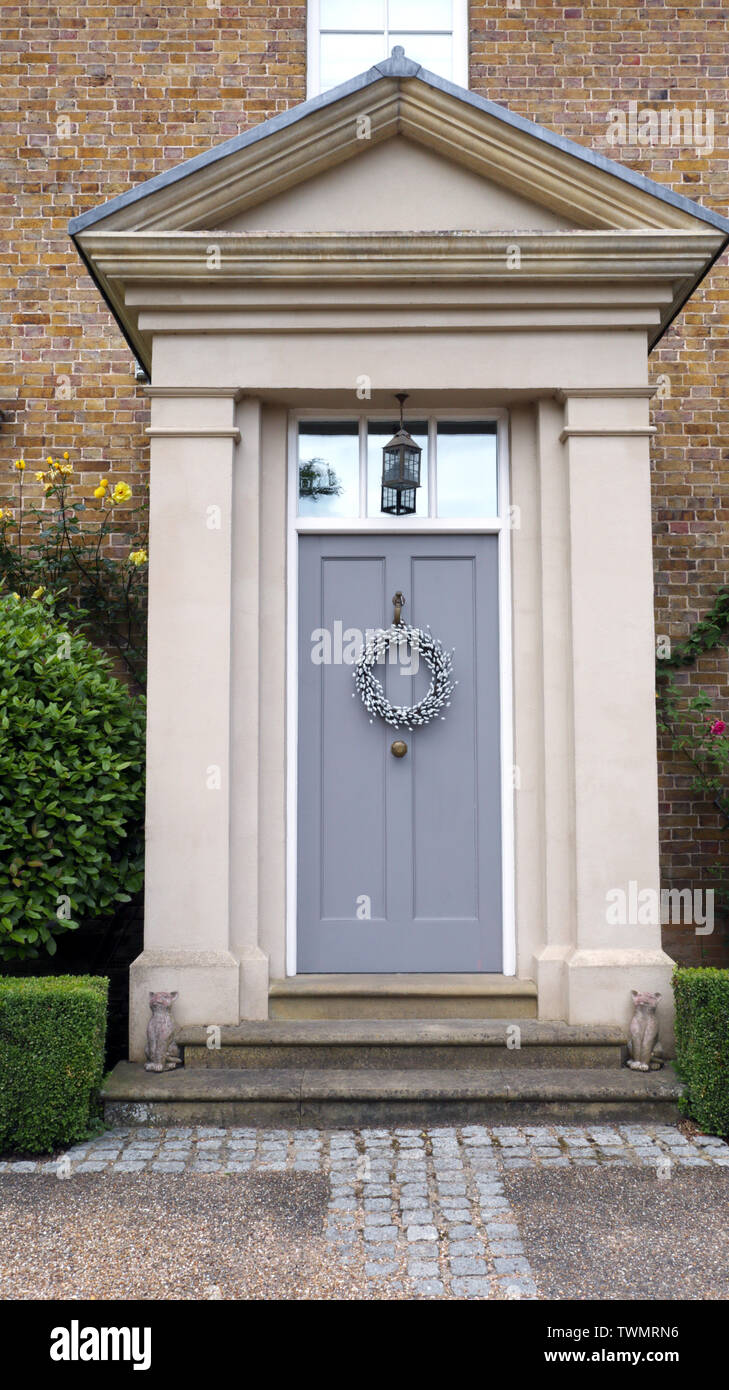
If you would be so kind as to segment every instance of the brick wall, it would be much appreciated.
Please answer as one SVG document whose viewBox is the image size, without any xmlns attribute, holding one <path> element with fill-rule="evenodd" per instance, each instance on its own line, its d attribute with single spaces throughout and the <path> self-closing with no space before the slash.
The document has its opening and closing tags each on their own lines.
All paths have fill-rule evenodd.
<svg viewBox="0 0 729 1390">
<path fill-rule="evenodd" d="M 66 239 L 67 218 L 305 98 L 305 5 L 186 3 L 35 3 L 2 6 L 2 121 L 0 225 L 11 250 L 0 273 L 9 361 L 0 395 L 18 389 L 18 419 L 0 434 L 3 467 L 22 450 L 30 468 L 49 452 L 70 451 L 87 489 L 101 471 L 142 486 L 146 461 L 147 401 L 135 383 L 131 355 Z M 724 213 L 729 202 L 729 57 L 721 0 L 696 0 L 683 7 L 655 0 L 639 5 L 545 3 L 473 0 L 471 7 L 471 88 L 578 141 L 609 154 Z M 723 498 L 727 453 L 729 346 L 726 333 L 729 281 L 725 257 L 654 353 L 652 370 L 664 393 L 653 416 L 661 431 L 653 447 L 657 631 L 679 640 L 708 606 L 729 571 L 728 510 Z M 661 769 L 663 882 L 708 887 L 707 869 L 726 845 L 716 816 L 692 796 L 690 770 L 664 748 Z M 621 148 L 608 143 L 609 112 L 632 101 L 659 113 L 673 107 L 714 114 L 714 151 L 691 143 Z M 727 929 L 699 939 L 690 930 L 670 929 L 666 946 L 683 960 L 729 961 Z M 720 712 L 726 713 L 726 652 L 698 663 Z"/>
<path fill-rule="evenodd" d="M 180 3 L 45 3 L 0 6 L 0 106 L 4 131 L 1 153 L 0 237 L 11 248 L 0 269 L 5 345 L 0 401 L 15 387 L 20 398 L 16 429 L 6 425 L 0 436 L 0 483 L 7 463 L 22 451 L 29 469 L 68 449 L 88 491 L 101 472 L 134 484 L 146 470 L 148 405 L 135 380 L 131 353 L 70 243 L 66 231 L 69 218 L 305 99 L 305 5 L 244 4 L 209 8 L 203 0 Z"/>
</svg>

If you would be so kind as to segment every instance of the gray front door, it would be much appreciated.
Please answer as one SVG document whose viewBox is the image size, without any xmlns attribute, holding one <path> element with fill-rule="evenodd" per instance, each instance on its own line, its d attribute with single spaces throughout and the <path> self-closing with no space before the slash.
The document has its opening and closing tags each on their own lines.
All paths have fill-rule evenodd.
<svg viewBox="0 0 729 1390">
<path fill-rule="evenodd" d="M 499 972 L 502 966 L 498 587 L 497 536 L 300 536 L 299 562 L 298 887 L 298 972 Z M 411 732 L 371 718 L 355 690 L 353 675 L 358 633 L 392 623 L 392 596 L 399 590 L 407 597 L 402 620 L 431 631 L 447 648 L 454 648 L 454 677 L 458 683 L 445 717 Z M 388 662 L 374 667 L 391 703 L 411 704 L 427 691 L 430 675 L 423 660 L 416 675 Z M 407 742 L 407 754 L 397 759 L 390 750 L 395 739 Z"/>
</svg>

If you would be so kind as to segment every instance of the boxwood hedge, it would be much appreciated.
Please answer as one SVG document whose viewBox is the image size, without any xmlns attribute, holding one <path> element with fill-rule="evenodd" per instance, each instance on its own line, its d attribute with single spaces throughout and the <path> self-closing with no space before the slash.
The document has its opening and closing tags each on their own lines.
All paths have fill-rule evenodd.
<svg viewBox="0 0 729 1390">
<path fill-rule="evenodd" d="M 703 968 L 676 968 L 673 978 L 676 1012 L 676 1069 L 686 1088 L 680 1107 L 706 1132 L 724 1136 L 729 1135 L 729 969 Z"/>
<path fill-rule="evenodd" d="M 107 1009 L 108 980 L 103 977 L 77 976 L 0 978 L 0 1152 L 15 1151 L 42 1153 L 83 1139 L 100 1121 L 98 1092 L 102 1078 Z"/>
</svg>

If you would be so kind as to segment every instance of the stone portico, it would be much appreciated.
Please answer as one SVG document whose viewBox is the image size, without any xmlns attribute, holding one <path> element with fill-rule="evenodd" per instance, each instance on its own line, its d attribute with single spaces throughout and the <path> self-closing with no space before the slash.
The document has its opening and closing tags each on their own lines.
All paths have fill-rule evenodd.
<svg viewBox="0 0 729 1390">
<path fill-rule="evenodd" d="M 147 860 L 144 951 L 132 968 L 131 1059 L 142 1060 L 149 989 L 178 989 L 177 1018 L 187 1028 L 308 1015 L 280 1000 L 308 998 L 309 1017 L 342 1017 L 371 988 L 370 1018 L 397 1015 L 384 1000 L 409 997 L 406 1017 L 524 1017 L 625 1030 L 632 988 L 661 991 L 664 1036 L 670 1040 L 670 959 L 661 948 L 660 925 L 609 922 L 606 894 L 621 888 L 659 889 L 649 448 L 652 433 L 647 354 L 727 243 L 729 222 L 394 55 L 367 73 L 76 219 L 70 226 L 79 250 L 149 376 L 151 464 Z M 297 537 L 291 482 L 292 418 L 297 411 L 389 413 L 393 393 L 407 387 L 413 414 L 501 412 L 510 506 L 500 544 L 508 556 L 508 633 L 501 646 L 503 894 L 503 972 L 451 981 L 418 975 L 347 981 L 301 976 L 296 968 L 295 836 L 292 603 Z M 344 1000 L 333 1014 L 321 1000 Z"/>
</svg>

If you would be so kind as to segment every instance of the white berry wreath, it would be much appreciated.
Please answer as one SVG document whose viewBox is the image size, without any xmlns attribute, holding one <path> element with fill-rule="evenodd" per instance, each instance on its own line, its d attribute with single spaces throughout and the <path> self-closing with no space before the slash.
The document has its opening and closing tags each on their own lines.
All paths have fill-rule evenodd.
<svg viewBox="0 0 729 1390">
<path fill-rule="evenodd" d="M 427 630 L 411 627 L 402 622 L 385 629 L 377 629 L 369 634 L 360 658 L 355 665 L 353 673 L 355 684 L 365 706 L 371 715 L 380 717 L 388 724 L 413 729 L 427 724 L 437 717 L 442 709 L 448 707 L 454 690 L 452 653 L 445 650 L 437 639 Z M 410 643 L 412 651 L 424 659 L 431 675 L 430 687 L 422 699 L 412 706 L 393 706 L 386 698 L 381 684 L 374 673 L 373 668 L 378 660 L 383 660 L 393 644 L 399 646 L 404 642 Z"/>
</svg>

